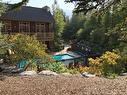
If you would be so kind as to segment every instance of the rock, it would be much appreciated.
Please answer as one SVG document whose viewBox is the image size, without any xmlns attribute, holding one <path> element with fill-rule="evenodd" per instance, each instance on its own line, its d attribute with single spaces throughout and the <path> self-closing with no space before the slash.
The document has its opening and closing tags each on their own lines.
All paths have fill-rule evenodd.
<svg viewBox="0 0 127 95">
<path fill-rule="evenodd" d="M 11 71 L 13 73 L 19 73 L 23 72 L 23 69 L 21 68 L 16 68 Z"/>
<path fill-rule="evenodd" d="M 6 69 L 2 70 L 2 73 L 5 73 L 10 74 L 11 72 L 11 70 L 9 69 Z"/>
<path fill-rule="evenodd" d="M 81 77 L 81 74 L 75 74 L 72 76 L 77 77 Z"/>
<path fill-rule="evenodd" d="M 3 64 L 4 60 L 2 59 L 0 59 L 0 64 Z"/>
<path fill-rule="evenodd" d="M 120 75 L 124 76 L 127 76 L 127 73 L 123 73 Z"/>
<path fill-rule="evenodd" d="M 38 74 L 34 71 L 25 71 L 21 73 L 18 75 L 25 76 L 34 76 Z"/>
<path fill-rule="evenodd" d="M 13 69 L 17 67 L 15 66 L 11 66 L 3 64 L 2 65 L 1 63 L 0 68 L 5 69 Z"/>
<path fill-rule="evenodd" d="M 67 73 L 62 73 L 61 75 L 67 76 L 71 76 L 73 74 Z"/>
<path fill-rule="evenodd" d="M 38 75 L 45 75 L 50 76 L 51 75 L 55 76 L 59 75 L 55 72 L 49 70 L 46 70 L 39 72 Z"/>
<path fill-rule="evenodd" d="M 16 68 L 16 66 L 11 66 L 1 65 L 0 67 L 0 71 L 3 73 L 9 73 L 7 74 L 14 73 L 19 73 L 23 71 L 23 69 Z"/>
<path fill-rule="evenodd" d="M 1 73 L 4 69 L 3 70 L 0 66 L 0 71 Z"/>
<path fill-rule="evenodd" d="M 81 76 L 89 78 L 94 77 L 96 76 L 92 74 L 87 73 L 89 72 L 85 72 L 81 74 Z"/>
</svg>

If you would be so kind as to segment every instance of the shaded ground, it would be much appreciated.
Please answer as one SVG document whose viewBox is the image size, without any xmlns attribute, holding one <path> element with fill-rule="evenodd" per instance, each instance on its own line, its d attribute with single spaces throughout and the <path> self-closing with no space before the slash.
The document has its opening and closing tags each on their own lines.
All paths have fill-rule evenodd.
<svg viewBox="0 0 127 95">
<path fill-rule="evenodd" d="M 68 77 L 60 76 L 45 76 L 29 77 L 13 76 L 9 76 L 11 77 L 4 76 L 0 81 L 0 95 L 127 95 L 127 75 L 126 77 L 124 76 L 123 78 L 123 76 L 113 80 L 111 80 L 103 78 L 97 78 L 99 77 L 93 78 L 85 78 L 72 76 Z"/>
</svg>

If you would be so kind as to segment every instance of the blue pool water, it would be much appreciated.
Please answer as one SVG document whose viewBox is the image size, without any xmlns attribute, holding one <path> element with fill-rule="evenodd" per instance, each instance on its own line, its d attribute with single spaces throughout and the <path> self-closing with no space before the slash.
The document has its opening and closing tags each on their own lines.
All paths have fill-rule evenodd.
<svg viewBox="0 0 127 95">
<path fill-rule="evenodd" d="M 54 55 L 53 58 L 54 60 L 59 61 L 71 59 L 75 58 L 74 57 L 68 54 L 62 54 L 60 55 Z"/>
</svg>

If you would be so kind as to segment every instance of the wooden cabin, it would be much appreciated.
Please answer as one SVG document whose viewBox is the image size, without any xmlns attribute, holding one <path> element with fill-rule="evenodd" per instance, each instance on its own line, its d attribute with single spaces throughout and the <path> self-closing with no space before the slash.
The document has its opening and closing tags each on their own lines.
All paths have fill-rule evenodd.
<svg viewBox="0 0 127 95">
<path fill-rule="evenodd" d="M 50 12 L 48 7 L 46 6 L 42 8 L 38 8 L 27 6 L 23 6 L 18 10 L 14 10 L 8 11 L 1 16 L 1 20 L 3 21 L 3 26 L 4 24 L 2 31 L 2 33 L 7 34 L 24 33 L 30 35 L 34 35 L 36 36 L 38 40 L 47 45 L 47 46 L 50 50 L 52 42 L 54 38 L 53 26 L 53 22 L 54 22 L 52 14 Z"/>
</svg>

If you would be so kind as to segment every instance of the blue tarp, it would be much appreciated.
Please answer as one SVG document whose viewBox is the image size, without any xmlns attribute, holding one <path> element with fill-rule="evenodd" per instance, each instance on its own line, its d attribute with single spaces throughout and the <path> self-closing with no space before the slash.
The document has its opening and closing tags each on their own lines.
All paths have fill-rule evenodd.
<svg viewBox="0 0 127 95">
<path fill-rule="evenodd" d="M 20 60 L 17 64 L 17 68 L 23 69 L 29 62 L 27 60 L 23 59 L 24 60 Z M 34 59 L 33 58 L 32 63 L 37 64 L 37 62 L 40 60 L 38 59 Z"/>
<path fill-rule="evenodd" d="M 17 63 L 17 68 L 23 69 L 24 68 L 27 63 L 28 65 L 28 61 L 24 60 L 22 60 Z"/>
</svg>

